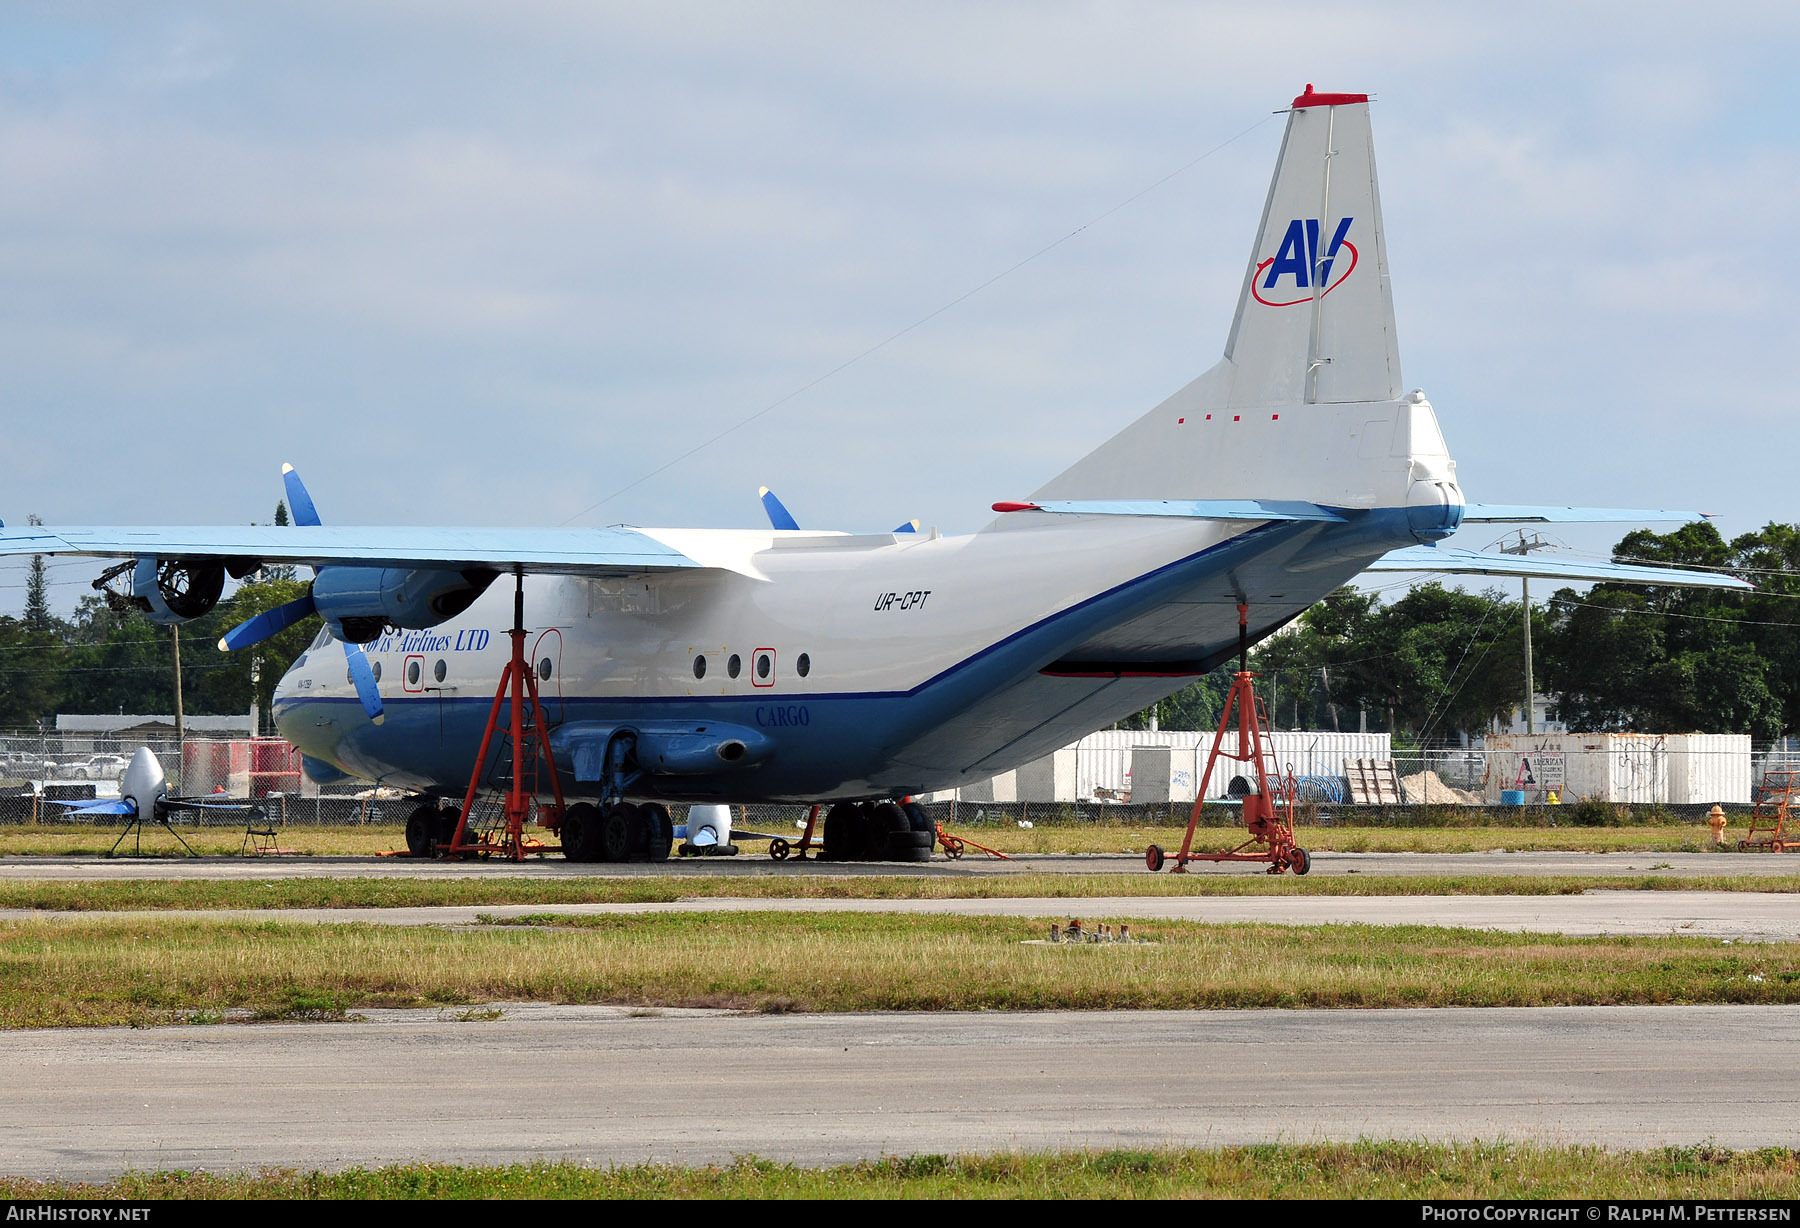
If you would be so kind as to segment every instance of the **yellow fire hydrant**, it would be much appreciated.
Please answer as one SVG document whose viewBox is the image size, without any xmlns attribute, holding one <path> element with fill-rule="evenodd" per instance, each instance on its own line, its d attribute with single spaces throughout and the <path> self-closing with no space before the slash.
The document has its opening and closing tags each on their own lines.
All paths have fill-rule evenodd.
<svg viewBox="0 0 1800 1228">
<path fill-rule="evenodd" d="M 1707 821 L 1713 832 L 1715 843 L 1721 845 L 1725 843 L 1724 832 L 1727 822 L 1726 816 L 1719 804 L 1715 803 L 1710 810 Z"/>
<path fill-rule="evenodd" d="M 1561 804 L 1557 790 L 1550 790 L 1547 795 L 1545 804 L 1553 806 Z"/>
</svg>

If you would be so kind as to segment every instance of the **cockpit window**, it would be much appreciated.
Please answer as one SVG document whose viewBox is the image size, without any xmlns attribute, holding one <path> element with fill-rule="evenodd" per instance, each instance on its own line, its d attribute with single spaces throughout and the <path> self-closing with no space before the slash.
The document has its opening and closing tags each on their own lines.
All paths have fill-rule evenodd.
<svg viewBox="0 0 1800 1228">
<path fill-rule="evenodd" d="M 329 642 L 331 635 L 328 627 L 321 627 L 318 634 L 309 646 L 309 650 L 316 650 L 323 647 Z"/>
</svg>

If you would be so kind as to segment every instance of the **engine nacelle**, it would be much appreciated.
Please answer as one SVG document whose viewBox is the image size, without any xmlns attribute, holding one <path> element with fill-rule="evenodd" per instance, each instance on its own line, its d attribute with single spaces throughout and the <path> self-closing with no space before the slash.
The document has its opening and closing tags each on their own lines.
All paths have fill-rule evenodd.
<svg viewBox="0 0 1800 1228">
<path fill-rule="evenodd" d="M 365 644 L 379 637 L 388 625 L 409 629 L 429 628 L 465 612 L 499 574 L 488 570 L 460 571 L 398 568 L 334 566 L 321 569 L 311 588 L 315 608 L 339 639 Z"/>
<path fill-rule="evenodd" d="M 139 606 L 154 622 L 164 625 L 180 624 L 203 616 L 215 607 L 223 589 L 225 570 L 223 563 L 180 559 L 164 560 L 151 556 L 138 557 L 133 574 L 133 596 Z"/>
</svg>

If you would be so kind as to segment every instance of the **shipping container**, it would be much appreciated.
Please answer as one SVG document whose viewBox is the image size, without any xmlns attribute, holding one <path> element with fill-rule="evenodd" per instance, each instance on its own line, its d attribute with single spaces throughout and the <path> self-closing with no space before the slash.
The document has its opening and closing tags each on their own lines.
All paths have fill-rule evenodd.
<svg viewBox="0 0 1800 1228">
<path fill-rule="evenodd" d="M 1670 801 L 1671 735 L 1622 733 L 1570 734 L 1492 735 L 1483 740 L 1489 768 L 1484 796 L 1490 804 L 1499 802 L 1503 791 L 1519 790 L 1528 803 L 1543 802 L 1552 791 L 1565 803 L 1591 799 L 1619 803 L 1666 803 Z"/>
<path fill-rule="evenodd" d="M 1739 734 L 1693 734 L 1670 736 L 1669 801 L 1675 804 L 1749 804 L 1752 800 L 1752 753 L 1750 736 Z"/>
</svg>

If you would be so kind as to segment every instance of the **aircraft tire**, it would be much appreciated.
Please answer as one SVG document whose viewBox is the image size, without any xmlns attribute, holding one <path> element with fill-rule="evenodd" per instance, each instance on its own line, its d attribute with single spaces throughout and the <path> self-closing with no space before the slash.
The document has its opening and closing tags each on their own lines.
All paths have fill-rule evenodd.
<svg viewBox="0 0 1800 1228">
<path fill-rule="evenodd" d="M 832 806 L 826 815 L 822 840 L 822 854 L 825 861 L 844 861 L 853 859 L 856 836 L 855 830 L 860 824 L 860 815 L 856 806 L 849 803 L 839 803 Z"/>
<path fill-rule="evenodd" d="M 406 823 L 405 836 L 408 854 L 417 858 L 427 858 L 433 854 L 433 844 L 437 831 L 439 813 L 434 806 L 421 805 L 412 812 Z"/>
<path fill-rule="evenodd" d="M 672 817 L 667 807 L 660 803 L 646 803 L 639 808 L 646 819 L 648 829 L 647 838 L 646 859 L 653 862 L 669 860 L 674 842 Z"/>
<path fill-rule="evenodd" d="M 559 831 L 563 852 L 567 860 L 574 862 L 590 862 L 598 859 L 598 840 L 601 816 L 599 810 L 590 803 L 576 803 L 565 810 Z"/>
<path fill-rule="evenodd" d="M 598 827 L 597 860 L 612 863 L 624 862 L 630 859 L 634 843 L 634 836 L 641 827 L 636 806 L 626 802 L 617 802 L 603 810 Z"/>
<path fill-rule="evenodd" d="M 439 810 L 437 814 L 437 844 L 440 852 L 447 851 L 453 842 L 460 819 L 460 810 Z M 470 843 L 476 838 L 472 828 L 465 835 L 465 840 Z M 475 854 L 465 852 L 458 855 L 464 858 L 475 856 Z"/>
<path fill-rule="evenodd" d="M 906 816 L 913 832 L 934 832 L 934 825 L 921 804 L 913 801 L 900 803 L 900 807 Z"/>
<path fill-rule="evenodd" d="M 895 838 L 903 835 L 910 835 L 912 831 L 910 821 L 899 805 L 891 801 L 870 804 L 867 813 L 867 839 L 864 856 L 870 860 L 891 860 L 890 854 L 898 847 Z"/>
<path fill-rule="evenodd" d="M 904 862 L 921 862 L 930 860 L 935 841 L 935 833 L 908 830 L 890 832 L 887 838 L 886 860 Z"/>
</svg>

